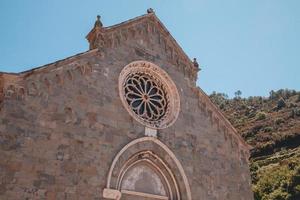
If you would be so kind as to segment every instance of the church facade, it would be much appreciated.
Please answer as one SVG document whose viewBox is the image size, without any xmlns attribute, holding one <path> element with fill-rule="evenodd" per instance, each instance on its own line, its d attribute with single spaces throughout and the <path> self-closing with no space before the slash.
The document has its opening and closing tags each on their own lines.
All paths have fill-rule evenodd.
<svg viewBox="0 0 300 200">
<path fill-rule="evenodd" d="M 253 200 L 248 162 L 249 148 L 229 122 L 196 84 L 199 66 L 196 60 L 190 60 L 152 10 L 148 9 L 147 14 L 110 27 L 103 27 L 99 16 L 91 32 L 87 36 L 90 46 L 88 51 L 44 66 L 20 73 L 0 73 L 0 82 L 0 199 L 6 200 L 27 199 L 46 199 L 123 200 Z"/>
</svg>

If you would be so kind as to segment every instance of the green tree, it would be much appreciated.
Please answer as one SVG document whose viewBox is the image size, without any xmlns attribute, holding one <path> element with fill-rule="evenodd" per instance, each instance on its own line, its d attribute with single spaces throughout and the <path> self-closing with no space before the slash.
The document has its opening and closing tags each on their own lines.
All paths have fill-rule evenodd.
<svg viewBox="0 0 300 200">
<path fill-rule="evenodd" d="M 280 98 L 277 103 L 277 109 L 279 110 L 286 106 L 286 104 L 283 98 Z"/>
<path fill-rule="evenodd" d="M 272 99 L 276 99 L 277 97 L 277 95 L 275 91 L 273 90 L 272 89 L 269 93 L 269 98 Z"/>
<path fill-rule="evenodd" d="M 236 98 L 240 98 L 240 97 L 242 93 L 240 90 L 238 90 L 234 93 Z"/>
</svg>

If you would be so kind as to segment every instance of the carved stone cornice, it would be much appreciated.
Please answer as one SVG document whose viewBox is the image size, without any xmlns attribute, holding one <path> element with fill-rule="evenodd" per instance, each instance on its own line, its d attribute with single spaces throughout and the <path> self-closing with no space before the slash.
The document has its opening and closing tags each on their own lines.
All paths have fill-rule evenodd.
<svg viewBox="0 0 300 200">
<path fill-rule="evenodd" d="M 237 148 L 241 150 L 242 154 L 246 154 L 249 158 L 249 151 L 252 147 L 245 142 L 243 138 L 239 135 L 237 131 L 222 113 L 219 108 L 216 107 L 205 93 L 201 88 L 198 87 L 193 89 L 196 94 L 197 94 L 198 98 L 198 105 L 201 111 L 205 113 L 209 118 L 212 125 L 216 127 L 219 131 L 223 133 L 224 135 L 225 141 L 229 139 L 233 148 Z"/>
<path fill-rule="evenodd" d="M 107 27 L 94 27 L 89 33 L 86 37 L 90 44 L 90 49 L 99 48 L 100 50 L 104 48 L 114 48 L 126 43 L 127 40 L 134 39 L 139 37 L 148 38 L 149 34 L 157 34 L 159 38 L 159 45 L 161 45 L 161 49 L 166 53 L 167 57 L 171 63 L 179 67 L 183 72 L 187 76 L 195 83 L 197 79 L 197 72 L 200 70 L 199 65 L 195 65 L 195 64 L 185 53 L 167 29 L 155 14 L 153 11 L 149 13 L 132 19 L 119 24 Z"/>
<path fill-rule="evenodd" d="M 28 72 L 23 74 L 9 75 L 0 75 L 0 95 L 4 95 L 2 99 L 21 100 L 20 101 L 29 96 L 33 97 L 37 96 L 43 98 L 48 97 L 51 92 L 53 87 L 63 87 L 66 82 L 73 80 L 73 74 L 77 72 L 82 76 L 89 76 L 93 71 L 92 66 L 89 62 L 83 63 L 78 63 L 77 62 L 68 64 L 62 68 L 57 68 L 51 69 L 41 68 L 34 70 Z M 42 78 L 38 78 L 30 80 L 26 78 L 33 74 L 42 74 Z M 46 70 L 49 70 L 49 73 L 46 73 Z M 2 101 L 0 97 L 0 103 Z"/>
</svg>

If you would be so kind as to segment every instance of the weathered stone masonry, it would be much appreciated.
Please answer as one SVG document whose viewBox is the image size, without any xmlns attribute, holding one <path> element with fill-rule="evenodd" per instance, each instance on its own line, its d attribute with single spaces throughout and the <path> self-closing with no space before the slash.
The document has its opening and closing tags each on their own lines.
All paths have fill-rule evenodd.
<svg viewBox="0 0 300 200">
<path fill-rule="evenodd" d="M 15 74 L 1 73 L 0 82 L 0 199 L 128 199 L 155 199 L 210 200 L 223 199 L 232 200 L 253 199 L 250 184 L 248 161 L 248 147 L 228 121 L 212 103 L 204 92 L 196 86 L 198 68 L 197 64 L 189 59 L 154 13 L 150 10 L 147 14 L 111 27 L 103 27 L 99 17 L 87 38 L 90 44 L 89 51 L 31 70 Z M 120 99 L 118 79 L 124 67 L 135 61 L 142 61 L 153 63 L 167 73 L 176 85 L 180 99 L 179 115 L 174 123 L 168 127 L 157 130 L 149 129 L 153 137 L 146 136 L 149 130 L 128 113 Z M 130 182 L 132 176 L 141 182 L 135 185 Z M 133 175 L 140 171 L 146 181 Z M 157 181 L 156 185 L 162 184 L 159 188 L 145 182 Z M 146 174 L 153 174 L 149 178 Z"/>
</svg>

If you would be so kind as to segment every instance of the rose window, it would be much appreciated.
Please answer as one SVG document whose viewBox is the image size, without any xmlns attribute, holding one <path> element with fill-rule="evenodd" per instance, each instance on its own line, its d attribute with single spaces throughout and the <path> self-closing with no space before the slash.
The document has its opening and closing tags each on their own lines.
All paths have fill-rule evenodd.
<svg viewBox="0 0 300 200">
<path fill-rule="evenodd" d="M 168 126 L 177 118 L 179 107 L 179 97 L 174 83 L 172 82 L 167 74 L 155 65 L 141 61 L 137 61 L 126 66 L 121 73 L 119 80 L 120 95 L 124 105 L 131 115 L 146 126 L 154 128 L 163 128 Z"/>
<path fill-rule="evenodd" d="M 127 78 L 124 90 L 125 90 L 125 97 L 129 106 L 130 106 L 135 113 L 144 119 L 150 122 L 160 120 L 165 116 L 167 108 L 166 91 L 165 93 L 163 89 L 158 83 L 153 80 L 148 76 L 144 74 L 135 74 Z"/>
</svg>

